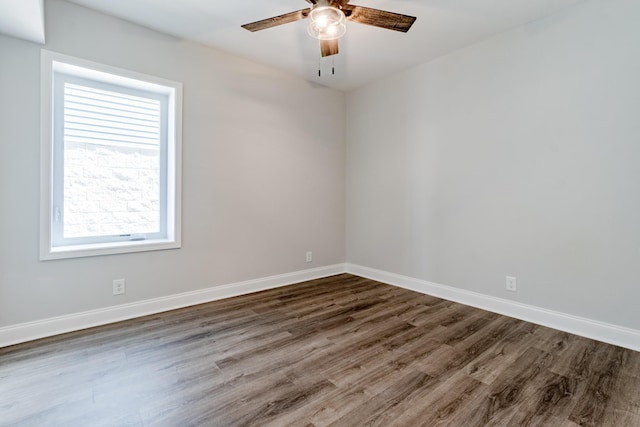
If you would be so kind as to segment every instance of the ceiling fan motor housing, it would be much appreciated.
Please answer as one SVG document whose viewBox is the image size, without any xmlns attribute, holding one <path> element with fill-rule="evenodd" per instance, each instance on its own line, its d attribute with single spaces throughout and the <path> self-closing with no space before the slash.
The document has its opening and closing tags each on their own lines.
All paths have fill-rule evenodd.
<svg viewBox="0 0 640 427">
<path fill-rule="evenodd" d="M 342 3 L 347 3 L 335 0 L 315 0 L 317 1 L 313 2 L 314 4 L 313 8 L 320 7 L 333 7 L 338 9 L 342 9 Z"/>
</svg>

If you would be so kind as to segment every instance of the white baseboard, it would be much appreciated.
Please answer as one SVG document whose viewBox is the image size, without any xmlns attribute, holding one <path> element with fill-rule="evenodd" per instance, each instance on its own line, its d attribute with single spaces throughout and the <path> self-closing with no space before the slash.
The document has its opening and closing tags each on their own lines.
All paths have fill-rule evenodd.
<svg viewBox="0 0 640 427">
<path fill-rule="evenodd" d="M 0 328 L 0 347 L 12 345 L 37 339 L 125 320 L 222 299 L 288 285 L 342 273 L 346 271 L 345 263 L 294 272 L 219 286 L 131 303 L 51 318 Z"/>
<path fill-rule="evenodd" d="M 346 271 L 352 274 L 426 294 L 534 323 L 600 341 L 637 351 L 640 351 L 640 331 L 546 309 L 456 288 L 367 267 L 347 263 Z"/>
<path fill-rule="evenodd" d="M 0 328 L 0 347 L 7 346 L 42 338 L 171 310 L 288 285 L 346 272 L 385 283 L 516 318 L 582 336 L 634 350 L 640 352 L 640 331 L 499 298 L 460 289 L 406 276 L 352 264 L 337 264 L 329 266 L 261 278 L 126 304 L 51 318 Z"/>
</svg>

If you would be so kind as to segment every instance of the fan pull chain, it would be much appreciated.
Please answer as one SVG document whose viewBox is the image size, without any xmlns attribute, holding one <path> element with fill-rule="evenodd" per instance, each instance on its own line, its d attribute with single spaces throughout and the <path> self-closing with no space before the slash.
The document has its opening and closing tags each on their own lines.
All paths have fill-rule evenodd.
<svg viewBox="0 0 640 427">
<path fill-rule="evenodd" d="M 322 75 L 322 57 L 319 57 L 318 68 L 318 77 L 321 77 Z M 335 59 L 332 55 L 331 61 L 332 60 L 331 74 L 334 75 L 335 75 Z"/>
</svg>

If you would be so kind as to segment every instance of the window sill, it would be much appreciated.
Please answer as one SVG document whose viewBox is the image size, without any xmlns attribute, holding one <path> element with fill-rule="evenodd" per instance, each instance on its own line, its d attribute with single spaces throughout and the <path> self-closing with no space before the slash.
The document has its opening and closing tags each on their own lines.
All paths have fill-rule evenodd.
<svg viewBox="0 0 640 427">
<path fill-rule="evenodd" d="M 157 239 L 155 240 L 133 241 L 93 244 L 86 244 L 82 245 L 54 247 L 40 254 L 40 260 L 49 260 L 109 255 L 161 250 L 176 249 L 181 248 L 181 242 L 167 239 Z"/>
</svg>

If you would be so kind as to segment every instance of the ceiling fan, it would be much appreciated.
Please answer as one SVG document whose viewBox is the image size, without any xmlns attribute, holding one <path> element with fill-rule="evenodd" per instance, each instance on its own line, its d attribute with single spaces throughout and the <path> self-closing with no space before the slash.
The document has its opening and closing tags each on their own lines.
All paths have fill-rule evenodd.
<svg viewBox="0 0 640 427">
<path fill-rule="evenodd" d="M 265 19 L 244 25 L 241 27 L 253 32 L 308 18 L 310 18 L 308 29 L 310 35 L 320 40 L 320 49 L 322 57 L 338 54 L 338 40 L 346 31 L 346 20 L 402 32 L 407 32 L 415 21 L 416 17 L 355 5 L 348 4 L 350 0 L 306 0 L 312 7 Z"/>
</svg>

